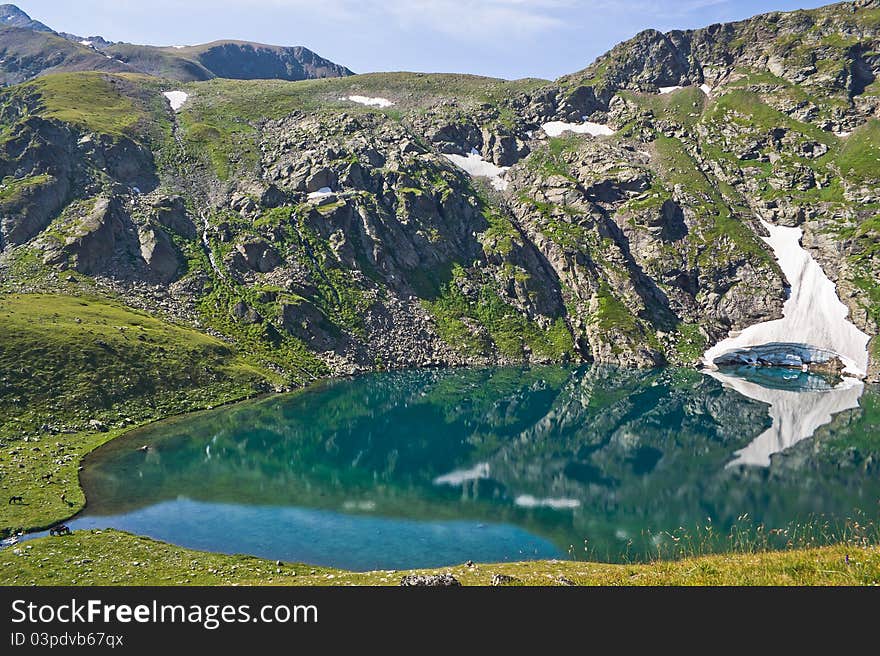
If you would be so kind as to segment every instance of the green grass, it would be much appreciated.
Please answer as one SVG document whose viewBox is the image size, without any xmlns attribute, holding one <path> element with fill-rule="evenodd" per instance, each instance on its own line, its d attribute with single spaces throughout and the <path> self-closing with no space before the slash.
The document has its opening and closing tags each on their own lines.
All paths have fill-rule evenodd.
<svg viewBox="0 0 880 656">
<path fill-rule="evenodd" d="M 860 543 L 774 552 L 766 551 L 692 557 L 671 561 L 619 565 L 582 561 L 540 561 L 512 563 L 461 565 L 425 570 L 354 572 L 294 563 L 281 564 L 248 556 L 216 554 L 189 550 L 114 530 L 99 531 L 77 531 L 65 537 L 37 539 L 0 551 L 0 585 L 294 585 L 299 586 L 398 585 L 404 575 L 412 573 L 451 573 L 464 585 L 490 585 L 495 573 L 515 577 L 514 585 L 559 585 L 564 584 L 618 586 L 671 585 L 880 585 L 880 548 Z"/>
<path fill-rule="evenodd" d="M 875 119 L 871 119 L 852 133 L 841 148 L 836 163 L 841 173 L 848 181 L 863 182 L 870 181 L 876 183 L 880 182 L 880 122 Z"/>
<path fill-rule="evenodd" d="M 40 114 L 103 134 L 118 135 L 130 133 L 138 123 L 146 118 L 146 112 L 127 95 L 122 93 L 119 88 L 124 77 L 91 72 L 87 73 L 69 73 L 46 75 L 21 86 L 20 90 L 26 93 L 34 93 L 39 97 L 41 105 Z"/>
<path fill-rule="evenodd" d="M 733 244 L 740 252 L 772 265 L 775 260 L 753 232 L 731 213 L 730 205 L 738 198 L 726 198 L 722 192 L 735 193 L 732 189 L 709 179 L 699 168 L 680 140 L 675 138 L 658 136 L 654 143 L 659 174 L 667 187 L 679 185 L 688 191 L 695 201 L 689 208 L 702 217 L 703 227 L 700 235 L 703 247 L 702 256 L 704 262 L 709 263 L 716 257 L 718 248 L 723 245 L 721 239 Z"/>
<path fill-rule="evenodd" d="M 522 246 L 522 237 L 509 218 L 496 208 L 484 203 L 482 213 L 490 227 L 479 236 L 486 253 L 507 256 L 513 251 L 515 245 Z"/>
<path fill-rule="evenodd" d="M 603 284 L 597 294 L 597 309 L 590 319 L 592 323 L 602 330 L 620 329 L 627 334 L 638 334 L 638 325 L 635 318 L 625 304 L 616 297 L 607 284 Z"/>
<path fill-rule="evenodd" d="M 706 96 L 701 89 L 694 87 L 687 87 L 667 94 L 645 94 L 630 92 L 622 92 L 623 97 L 646 109 L 650 109 L 656 118 L 673 122 L 686 127 L 692 127 L 699 119 L 707 102 Z"/>
<path fill-rule="evenodd" d="M 576 152 L 582 143 L 577 135 L 570 133 L 566 133 L 561 136 L 549 138 L 545 146 L 538 148 L 531 153 L 525 163 L 529 169 L 547 177 L 557 175 L 577 183 L 577 181 L 571 171 L 571 167 L 567 159 L 567 154 Z"/>
<path fill-rule="evenodd" d="M 279 313 L 279 303 L 266 303 L 259 300 L 262 295 L 260 290 L 213 278 L 202 297 L 197 302 L 197 308 L 206 324 L 234 341 L 238 349 L 248 354 L 253 359 L 270 370 L 284 372 L 274 375 L 278 380 L 282 380 L 287 384 L 298 385 L 308 383 L 328 373 L 324 364 L 299 340 L 283 331 L 279 331 L 270 323 L 245 324 L 235 320 L 231 313 L 232 307 L 238 302 L 243 300 L 266 317 L 273 317 Z"/>
<path fill-rule="evenodd" d="M 0 497 L 25 496 L 25 506 L 0 504 L 0 532 L 46 525 L 72 514 L 83 505 L 83 497 L 78 485 L 77 467 L 84 454 L 132 426 L 164 417 L 251 396 L 263 390 L 278 376 L 254 366 L 219 340 L 189 328 L 173 325 L 106 300 L 35 294 L 3 296 L 0 301 L 0 415 Z M 106 433 L 89 426 L 91 419 L 105 424 Z M 63 493 L 72 506 L 60 499 Z"/>
<path fill-rule="evenodd" d="M 840 141 L 836 136 L 810 123 L 799 121 L 768 105 L 757 92 L 741 89 L 735 89 L 725 93 L 716 100 L 711 111 L 705 119 L 709 121 L 731 121 L 745 126 L 754 131 L 763 131 L 778 127 L 787 127 L 825 145 L 834 146 Z"/>
<path fill-rule="evenodd" d="M 705 351 L 707 346 L 707 341 L 701 332 L 698 324 L 680 323 L 677 330 L 678 337 L 675 343 L 675 349 L 684 361 L 689 362 L 699 359 Z"/>
<path fill-rule="evenodd" d="M 11 177 L 4 178 L 0 186 L 0 203 L 16 200 L 22 193 L 30 189 L 41 186 L 55 180 L 53 176 L 46 174 L 41 174 L 18 179 Z"/>
<path fill-rule="evenodd" d="M 195 153 L 206 153 L 215 171 L 221 179 L 228 179 L 238 168 L 255 169 L 260 157 L 257 125 L 265 120 L 282 118 L 296 111 L 318 114 L 326 113 L 375 114 L 399 121 L 430 108 L 436 112 L 437 100 L 454 96 L 464 107 L 475 108 L 484 103 L 494 107 L 498 115 L 497 124 L 508 124 L 514 119 L 506 104 L 519 93 L 538 88 L 547 83 L 543 80 L 529 79 L 511 81 L 468 75 L 395 72 L 292 82 L 273 80 L 230 80 L 216 79 L 184 86 L 191 96 L 179 115 L 184 137 L 190 150 Z M 349 95 L 384 96 L 396 103 L 392 110 L 379 110 L 344 100 Z"/>
<path fill-rule="evenodd" d="M 501 298 L 490 284 L 481 284 L 477 298 L 470 298 L 462 292 L 460 283 L 466 276 L 464 269 L 457 265 L 453 269 L 451 281 L 443 285 L 439 297 L 424 303 L 435 319 L 440 336 L 449 344 L 463 353 L 474 356 L 491 354 L 494 348 L 504 357 L 518 361 L 525 358 L 525 346 L 541 358 L 558 361 L 573 352 L 573 339 L 563 317 L 556 318 L 548 328 L 543 329 Z M 474 332 L 473 325 L 479 326 L 482 330 Z"/>
</svg>

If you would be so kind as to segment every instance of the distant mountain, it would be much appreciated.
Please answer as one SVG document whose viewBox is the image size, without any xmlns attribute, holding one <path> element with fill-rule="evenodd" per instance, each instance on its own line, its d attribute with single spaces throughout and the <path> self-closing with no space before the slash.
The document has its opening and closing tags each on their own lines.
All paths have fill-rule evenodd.
<svg viewBox="0 0 880 656">
<path fill-rule="evenodd" d="M 269 79 L 296 80 L 345 76 L 354 74 L 349 69 L 332 62 L 303 47 L 283 47 L 240 41 L 218 41 L 206 44 L 182 47 L 158 47 L 129 44 L 115 44 L 105 48 L 104 52 L 137 70 L 153 75 L 186 81 L 211 79 L 216 77 L 235 79 Z"/>
<path fill-rule="evenodd" d="M 24 12 L 16 6 L 11 4 L 4 4 L 0 6 L 0 25 L 7 27 L 26 28 L 34 31 L 45 32 L 52 32 L 53 30 L 41 22 L 33 20 Z"/>
<path fill-rule="evenodd" d="M 56 32 L 41 22 L 33 20 L 15 5 L 0 5 L 0 85 L 16 84 L 49 72 L 79 71 L 138 72 L 183 81 L 200 81 L 219 77 L 237 79 L 281 79 L 290 81 L 351 75 L 352 71 L 321 57 L 303 46 L 285 47 L 238 41 L 220 41 L 199 45 L 180 47 L 161 47 L 112 42 L 100 36 L 83 37 L 65 32 Z"/>
<path fill-rule="evenodd" d="M 64 38 L 52 32 L 38 31 L 26 28 L 10 27 L 1 27 L 0 32 L 0 84 L 6 86 L 23 82 L 43 74 L 55 72 L 86 71 L 129 72 L 134 70 L 124 63 L 94 49 Z"/>
</svg>

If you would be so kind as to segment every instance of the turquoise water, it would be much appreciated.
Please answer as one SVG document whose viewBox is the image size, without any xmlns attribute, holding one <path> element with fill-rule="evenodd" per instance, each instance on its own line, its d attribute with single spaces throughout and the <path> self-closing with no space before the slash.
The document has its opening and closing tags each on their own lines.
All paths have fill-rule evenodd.
<svg viewBox="0 0 880 656">
<path fill-rule="evenodd" d="M 713 536 L 709 548 L 727 548 L 723 535 L 763 524 L 756 536 L 803 521 L 842 522 L 858 511 L 870 520 L 877 517 L 880 494 L 880 407 L 877 389 L 842 384 L 798 372 L 739 369 L 714 377 L 686 369 L 640 371 L 596 366 L 584 368 L 481 369 L 387 373 L 325 383 L 303 392 L 231 406 L 158 424 L 106 445 L 88 458 L 81 478 L 89 501 L 86 511 L 70 523 L 73 529 L 116 527 L 193 548 L 356 569 L 384 569 L 538 558 L 592 558 L 617 562 L 675 555 L 684 533 Z"/>
</svg>

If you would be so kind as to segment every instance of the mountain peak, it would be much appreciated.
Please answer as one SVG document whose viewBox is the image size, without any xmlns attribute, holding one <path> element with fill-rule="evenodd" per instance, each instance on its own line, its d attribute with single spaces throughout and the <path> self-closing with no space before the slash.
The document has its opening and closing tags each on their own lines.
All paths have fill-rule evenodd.
<svg viewBox="0 0 880 656">
<path fill-rule="evenodd" d="M 29 29 L 36 31 L 47 32 L 52 32 L 53 30 L 41 22 L 33 20 L 30 16 L 15 5 L 11 4 L 2 4 L 0 7 L 0 27 L 13 27 Z"/>
</svg>

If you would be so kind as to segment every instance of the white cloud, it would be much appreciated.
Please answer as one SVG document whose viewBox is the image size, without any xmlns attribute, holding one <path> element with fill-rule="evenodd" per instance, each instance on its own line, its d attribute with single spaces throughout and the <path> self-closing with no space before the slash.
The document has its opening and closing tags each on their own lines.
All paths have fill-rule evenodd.
<svg viewBox="0 0 880 656">
<path fill-rule="evenodd" d="M 596 0 L 589 2 L 590 7 L 597 10 L 652 18 L 659 17 L 668 18 L 672 16 L 679 17 L 694 13 L 712 7 L 716 7 L 729 4 L 730 0 L 682 0 L 678 1 L 662 0 Z"/>
<path fill-rule="evenodd" d="M 489 33 L 495 34 L 499 32 L 516 35 L 539 33 L 563 25 L 563 20 L 558 11 L 565 3 L 548 0 L 489 0 L 485 1 L 471 0 L 416 0 L 412 1 L 396 1 L 379 3 L 386 12 L 404 27 L 426 27 L 453 36 L 471 36 Z"/>
<path fill-rule="evenodd" d="M 309 12 L 311 21 L 319 17 L 325 22 L 348 22 L 353 24 L 385 20 L 405 29 L 417 29 L 438 32 L 455 37 L 469 38 L 480 35 L 496 35 L 503 33 L 512 36 L 531 35 L 559 27 L 565 23 L 565 10 L 578 6 L 577 0 L 323 0 L 316 6 L 313 0 L 190 0 L 188 9 L 201 5 L 215 12 L 230 9 L 272 10 L 295 9 Z M 154 5 L 173 5 L 167 0 L 154 0 Z"/>
</svg>

